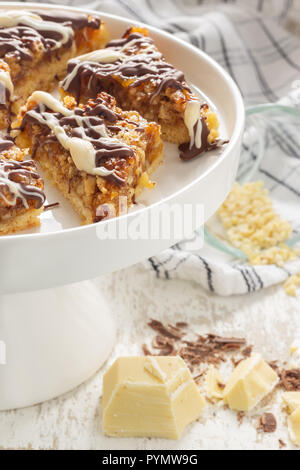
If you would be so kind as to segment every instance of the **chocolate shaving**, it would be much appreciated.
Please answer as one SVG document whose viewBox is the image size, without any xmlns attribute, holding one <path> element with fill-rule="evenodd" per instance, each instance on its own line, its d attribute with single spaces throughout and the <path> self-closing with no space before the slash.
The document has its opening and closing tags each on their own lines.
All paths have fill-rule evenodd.
<svg viewBox="0 0 300 470">
<path fill-rule="evenodd" d="M 280 385 L 287 391 L 300 391 L 300 369 L 294 369 L 288 370 L 284 369 L 279 372 L 280 381 Z"/>
<path fill-rule="evenodd" d="M 284 447 L 286 447 L 286 443 L 281 439 L 279 439 L 278 443 L 279 441 L 279 448 L 282 449 Z"/>
<path fill-rule="evenodd" d="M 44 212 L 50 210 L 54 209 L 55 208 L 59 207 L 60 203 L 59 205 L 59 202 L 57 202 L 55 203 L 49 204 L 44 206 Z"/>
<path fill-rule="evenodd" d="M 163 336 L 170 338 L 177 339 L 181 339 L 184 334 L 184 333 L 180 332 L 180 329 L 175 326 L 171 325 L 165 326 L 159 321 L 152 319 L 148 322 L 148 326 L 150 326 L 153 330 L 158 332 L 159 333 Z"/>
<path fill-rule="evenodd" d="M 197 373 L 196 378 L 198 379 L 204 374 L 199 372 L 200 365 L 204 363 L 208 364 L 218 365 L 226 360 L 225 354 L 240 351 L 243 347 L 244 355 L 251 354 L 252 346 L 247 347 L 245 338 L 223 337 L 214 334 L 200 335 L 196 335 L 196 339 L 192 340 L 184 339 L 186 333 L 181 330 L 189 325 L 184 322 L 177 322 L 175 326 L 170 324 L 166 326 L 161 322 L 157 320 L 152 319 L 148 322 L 148 326 L 158 333 L 152 340 L 151 345 L 153 352 L 147 350 L 147 354 L 157 355 L 170 356 L 178 355 L 185 361 L 192 372 L 196 369 Z"/>
<path fill-rule="evenodd" d="M 215 405 L 215 404 L 214 400 L 210 398 L 207 396 L 205 396 L 206 401 L 211 404 L 214 405 Z"/>
<path fill-rule="evenodd" d="M 242 362 L 243 359 L 241 358 L 237 359 L 233 357 L 232 356 L 231 361 L 234 367 L 237 367 L 238 366 L 240 362 Z"/>
<path fill-rule="evenodd" d="M 167 356 L 168 355 L 175 355 L 177 351 L 174 344 L 174 340 L 160 335 L 156 335 L 153 339 L 151 344 L 154 349 L 158 349 L 159 351 L 159 355 Z"/>
<path fill-rule="evenodd" d="M 277 425 L 276 419 L 274 415 L 271 413 L 264 413 L 260 418 L 258 429 L 266 433 L 272 433 L 276 431 Z"/>
<path fill-rule="evenodd" d="M 272 361 L 268 363 L 271 368 L 279 375 L 280 375 L 280 369 L 277 361 L 275 360 L 276 361 Z"/>
<path fill-rule="evenodd" d="M 237 414 L 237 418 L 239 426 L 241 425 L 245 416 L 245 412 L 241 411 L 240 410 Z"/>
<path fill-rule="evenodd" d="M 201 377 L 202 379 L 202 377 L 207 371 L 207 369 L 204 369 L 204 370 L 195 376 L 193 378 L 196 383 L 198 382 Z"/>
<path fill-rule="evenodd" d="M 188 327 L 188 323 L 184 322 L 177 322 L 176 325 L 177 328 L 182 329 L 186 328 Z"/>
<path fill-rule="evenodd" d="M 204 336 L 198 335 L 198 339 L 194 342 L 188 341 L 182 341 L 185 345 L 180 349 L 179 353 L 183 359 L 189 360 L 194 364 L 199 364 L 203 362 L 207 362 L 216 365 L 226 361 L 222 351 L 226 352 L 240 349 L 241 345 L 245 345 L 245 339 L 235 338 L 225 338 L 211 334 Z"/>
<path fill-rule="evenodd" d="M 142 348 L 144 355 L 149 356 L 151 356 L 152 355 L 146 344 L 144 344 L 143 343 Z"/>
<path fill-rule="evenodd" d="M 238 345 L 244 345 L 246 344 L 246 340 L 243 338 L 226 338 L 217 336 L 210 334 L 212 335 L 207 335 L 216 343 L 228 346 L 229 345 L 230 347 Z"/>
<path fill-rule="evenodd" d="M 243 350 L 242 351 L 242 355 L 246 358 L 250 357 L 252 353 L 253 347 L 254 346 L 248 346 Z"/>
</svg>

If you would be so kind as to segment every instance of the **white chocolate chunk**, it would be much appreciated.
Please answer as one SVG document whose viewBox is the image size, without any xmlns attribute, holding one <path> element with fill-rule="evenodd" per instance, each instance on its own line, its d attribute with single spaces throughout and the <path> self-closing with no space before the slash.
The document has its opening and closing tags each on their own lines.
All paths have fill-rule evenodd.
<svg viewBox="0 0 300 470">
<path fill-rule="evenodd" d="M 224 388 L 225 386 L 224 381 L 220 375 L 218 371 L 214 366 L 210 366 L 206 376 L 206 390 L 207 396 L 208 398 L 217 399 L 221 399 L 223 398 Z"/>
<path fill-rule="evenodd" d="M 150 373 L 156 377 L 162 382 L 165 382 L 166 380 L 166 374 L 163 372 L 158 363 L 154 357 L 148 356 L 150 357 L 147 357 L 145 362 L 144 367 Z"/>
<path fill-rule="evenodd" d="M 259 354 L 254 354 L 249 358 L 244 360 L 234 369 L 224 390 L 223 398 L 231 409 L 239 411 L 248 411 L 255 407 L 259 401 L 260 401 L 273 390 L 279 380 L 279 379 L 275 371 L 263 360 Z"/>
<path fill-rule="evenodd" d="M 298 408 L 300 408 L 300 392 L 287 392 L 282 395 L 283 400 L 287 406 L 289 414 L 290 413 L 291 413 L 297 409 Z"/>
<path fill-rule="evenodd" d="M 290 354 L 293 355 L 297 353 L 299 349 L 299 343 L 297 342 L 293 342 L 290 347 Z"/>
<path fill-rule="evenodd" d="M 179 357 L 156 356 L 155 358 L 143 357 L 121 357 L 117 359 L 104 376 L 103 383 L 103 432 L 111 436 L 144 437 L 154 437 L 178 439 L 186 426 L 199 417 L 204 406 L 205 402 L 198 390 L 189 370 L 183 360 Z"/>
<path fill-rule="evenodd" d="M 299 407 L 289 416 L 288 421 L 288 426 L 290 438 L 293 443 L 297 446 L 300 446 L 300 407 Z"/>
</svg>

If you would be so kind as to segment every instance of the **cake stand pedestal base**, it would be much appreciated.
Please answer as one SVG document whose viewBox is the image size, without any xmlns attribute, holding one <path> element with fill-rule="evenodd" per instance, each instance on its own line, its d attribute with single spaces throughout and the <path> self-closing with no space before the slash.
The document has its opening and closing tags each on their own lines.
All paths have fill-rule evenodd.
<svg viewBox="0 0 300 470">
<path fill-rule="evenodd" d="M 79 283 L 47 290 L 7 295 L 0 295 L 0 411 L 33 405 L 55 397 L 71 390 L 92 376 L 108 358 L 115 341 L 115 325 L 104 298 L 91 280 Z"/>
</svg>

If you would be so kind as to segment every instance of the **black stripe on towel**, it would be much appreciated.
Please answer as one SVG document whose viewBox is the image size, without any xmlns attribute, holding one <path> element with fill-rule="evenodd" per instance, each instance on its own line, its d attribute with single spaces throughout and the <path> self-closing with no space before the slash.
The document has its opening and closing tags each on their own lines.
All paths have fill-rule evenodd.
<svg viewBox="0 0 300 470">
<path fill-rule="evenodd" d="M 261 27 L 264 32 L 273 45 L 276 49 L 279 54 L 290 66 L 299 71 L 300 71 L 300 66 L 293 61 L 291 59 L 286 53 L 279 43 L 276 40 L 264 23 L 263 23 L 261 19 L 257 20 Z"/>
<path fill-rule="evenodd" d="M 251 267 L 251 269 L 257 280 L 259 284 L 261 290 L 262 288 L 263 290 L 264 284 L 261 278 L 258 274 L 256 270 L 254 269 L 256 268 Z"/>
<path fill-rule="evenodd" d="M 160 272 L 157 265 L 154 261 L 153 258 L 149 258 L 149 263 L 150 261 L 151 266 L 155 272 L 156 273 L 156 277 L 159 278 L 160 276 Z"/>
<path fill-rule="evenodd" d="M 207 274 L 207 280 L 208 286 L 211 292 L 215 292 L 215 290 L 212 281 L 212 271 L 206 260 L 204 259 L 199 255 L 196 256 L 200 259 L 204 266 Z"/>
</svg>

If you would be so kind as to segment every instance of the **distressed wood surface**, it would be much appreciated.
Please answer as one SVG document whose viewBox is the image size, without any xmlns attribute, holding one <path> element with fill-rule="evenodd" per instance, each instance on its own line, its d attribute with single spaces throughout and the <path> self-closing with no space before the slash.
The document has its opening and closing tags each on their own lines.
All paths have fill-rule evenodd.
<svg viewBox="0 0 300 470">
<path fill-rule="evenodd" d="M 97 281 L 99 287 L 105 292 L 110 304 L 112 313 L 116 318 L 119 326 L 118 341 L 108 364 L 117 356 L 124 354 L 141 354 L 141 343 L 150 339 L 154 333 L 146 326 L 148 318 L 157 318 L 167 322 L 186 321 L 199 333 L 213 332 L 228 336 L 246 336 L 248 341 L 269 360 L 279 359 L 290 361 L 289 350 L 291 343 L 300 336 L 300 309 L 299 298 L 287 297 L 281 286 L 274 287 L 253 295 L 230 298 L 223 298 L 210 295 L 197 285 L 178 280 L 168 281 L 157 280 L 139 265 L 102 278 Z M 93 378 L 72 392 L 43 404 L 25 409 L 0 413 L 0 448 L 51 449 L 210 449 L 216 448 L 243 449 L 278 449 L 280 438 L 290 447 L 286 423 L 286 416 L 281 410 L 281 390 L 274 394 L 258 409 L 239 424 L 236 413 L 226 409 L 209 406 L 200 421 L 190 426 L 178 442 L 155 439 L 118 439 L 104 437 L 101 431 L 101 378 L 106 365 Z M 267 410 L 275 414 L 278 424 L 277 431 L 272 434 L 259 433 L 256 429 L 261 413 Z"/>
</svg>

